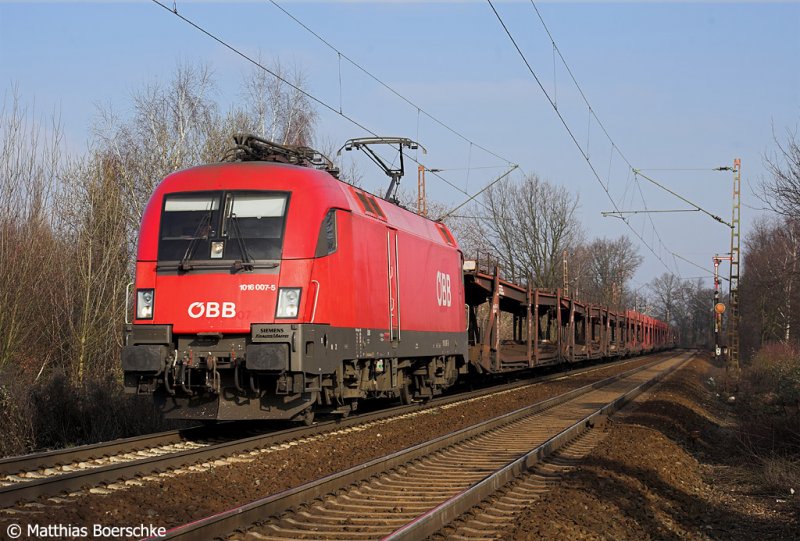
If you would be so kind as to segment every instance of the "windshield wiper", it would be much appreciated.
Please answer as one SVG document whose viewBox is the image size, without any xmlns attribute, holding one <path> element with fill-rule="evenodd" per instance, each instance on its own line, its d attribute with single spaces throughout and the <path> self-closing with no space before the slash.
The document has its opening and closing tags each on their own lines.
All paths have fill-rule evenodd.
<svg viewBox="0 0 800 541">
<path fill-rule="evenodd" d="M 244 241 L 236 214 L 232 213 L 228 217 L 229 222 L 232 226 L 233 231 L 236 236 L 238 246 L 240 251 L 241 259 L 234 261 L 232 268 L 233 272 L 237 272 L 241 270 L 252 271 L 254 268 L 254 261 L 248 252 Z"/>
<path fill-rule="evenodd" d="M 210 224 L 213 212 L 213 208 L 211 208 L 201 219 L 183 256 L 179 263 L 178 268 L 179 271 L 187 272 L 194 267 L 189 262 L 193 255 L 200 237 L 201 232 L 203 232 L 204 228 L 210 228 Z M 208 239 L 208 230 L 203 238 Z"/>
</svg>

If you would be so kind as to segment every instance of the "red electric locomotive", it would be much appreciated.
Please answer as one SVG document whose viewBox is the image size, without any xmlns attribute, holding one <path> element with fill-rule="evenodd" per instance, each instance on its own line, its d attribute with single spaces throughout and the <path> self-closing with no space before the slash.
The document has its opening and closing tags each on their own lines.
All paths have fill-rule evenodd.
<svg viewBox="0 0 800 541">
<path fill-rule="evenodd" d="M 252 137 L 239 137 L 235 162 L 196 167 L 169 175 L 155 190 L 143 215 L 137 255 L 134 320 L 127 326 L 122 359 L 126 390 L 136 393 L 154 393 L 166 417 L 205 420 L 240 419 L 311 419 L 316 407 L 345 414 L 354 409 L 358 399 L 371 396 L 398 396 L 404 400 L 435 395 L 467 371 L 467 338 L 461 251 L 446 226 L 420 216 L 336 179 L 334 170 L 311 149 L 283 147 Z"/>
</svg>

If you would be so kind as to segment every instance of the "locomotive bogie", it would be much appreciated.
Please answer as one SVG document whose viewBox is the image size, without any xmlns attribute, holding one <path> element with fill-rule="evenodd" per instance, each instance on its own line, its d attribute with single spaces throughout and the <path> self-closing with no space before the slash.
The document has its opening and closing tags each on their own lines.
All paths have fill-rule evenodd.
<svg viewBox="0 0 800 541">
<path fill-rule="evenodd" d="M 409 332 L 402 344 L 389 342 L 387 331 L 378 329 L 346 329 L 314 324 L 255 324 L 247 337 L 193 336 L 178 336 L 173 344 L 144 344 L 148 340 L 169 340 L 171 333 L 168 327 L 135 326 L 130 329 L 123 355 L 123 367 L 129 392 L 156 393 L 157 402 L 167 418 L 215 419 L 287 419 L 300 415 L 311 405 L 338 411 L 361 398 L 399 397 L 405 392 L 416 398 L 432 397 L 456 382 L 459 371 L 466 372 L 466 366 L 458 349 L 460 336 L 444 337 L 438 334 Z M 419 351 L 437 351 L 437 356 L 418 358 Z"/>
</svg>

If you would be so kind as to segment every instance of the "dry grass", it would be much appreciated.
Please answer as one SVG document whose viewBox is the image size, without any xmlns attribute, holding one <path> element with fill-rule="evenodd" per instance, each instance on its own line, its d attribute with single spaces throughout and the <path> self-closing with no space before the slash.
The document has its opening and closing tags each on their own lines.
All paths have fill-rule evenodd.
<svg viewBox="0 0 800 541">
<path fill-rule="evenodd" d="M 737 411 L 740 421 L 738 439 L 745 456 L 750 458 L 753 467 L 746 469 L 748 476 L 747 482 L 758 491 L 783 497 L 791 498 L 792 488 L 799 495 L 794 498 L 800 500 L 800 350 L 795 344 L 773 343 L 763 346 L 742 373 L 737 402 Z"/>
<path fill-rule="evenodd" d="M 800 457 L 794 457 L 779 457 L 761 458 L 759 461 L 759 471 L 762 485 L 780 494 L 790 495 L 793 488 L 800 499 Z"/>
</svg>

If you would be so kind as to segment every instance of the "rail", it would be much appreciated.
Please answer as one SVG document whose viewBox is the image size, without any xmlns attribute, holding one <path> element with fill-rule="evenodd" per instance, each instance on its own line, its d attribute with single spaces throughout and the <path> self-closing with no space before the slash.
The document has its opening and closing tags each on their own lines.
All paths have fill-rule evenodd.
<svg viewBox="0 0 800 541">
<path fill-rule="evenodd" d="M 643 366 L 580 388 L 564 394 L 415 446 L 333 475 L 168 531 L 166 538 L 188 540 L 216 538 L 258 522 L 268 538 L 293 538 L 312 533 L 315 538 L 325 538 L 328 531 L 332 538 L 375 539 L 390 535 L 402 535 L 404 539 L 421 539 L 437 530 L 460 513 L 462 508 L 483 493 L 475 492 L 467 499 L 460 499 L 458 495 L 468 493 L 469 486 L 496 487 L 501 477 L 487 477 L 485 473 L 489 463 L 530 437 L 531 432 L 547 415 L 562 422 L 567 406 L 584 410 L 591 401 L 586 396 L 601 389 L 612 389 L 615 396 L 588 412 L 584 411 L 568 424 L 574 427 L 611 411 L 643 389 L 645 384 L 667 368 L 676 369 L 688 360 L 683 356 L 657 359 Z M 555 448 L 558 442 L 569 437 L 567 431 L 559 428 L 557 435 L 544 438 L 543 442 L 499 469 L 506 473 L 516 471 Z M 421 501 L 421 494 L 445 493 L 453 484 L 467 483 L 466 487 L 432 505 L 429 500 L 420 504 L 402 503 L 386 504 L 405 491 Z M 464 473 L 477 459 L 474 482 L 464 480 Z M 481 450 L 470 442 L 487 442 L 491 451 Z M 380 497 L 381 489 L 391 487 L 395 496 Z M 613 387 L 618 381 L 625 388 L 620 392 Z M 418 476 L 423 486 L 415 485 L 414 474 Z M 290 514 L 276 520 L 267 520 L 268 517 L 281 517 L 285 512 Z M 424 512 L 419 508 L 428 505 Z"/>
<path fill-rule="evenodd" d="M 417 411 L 470 400 L 531 385 L 543 384 L 556 379 L 581 375 L 610 367 L 615 364 L 603 364 L 585 367 L 565 373 L 561 372 L 436 399 L 427 402 L 385 409 L 340 420 L 323 421 L 310 427 L 298 427 L 258 434 L 243 438 L 234 436 L 242 425 L 235 423 L 223 424 L 222 431 L 203 427 L 161 433 L 18 457 L 11 457 L 0 460 L 0 469 L 6 477 L 16 477 L 15 482 L 0 487 L 0 509 L 10 507 L 17 503 L 100 485 L 186 466 L 314 436 L 326 432 L 371 423 Z M 143 452 L 154 451 L 151 456 L 115 461 L 93 467 L 85 462 L 102 458 L 136 455 L 137 451 Z M 162 452 L 163 448 L 189 441 L 199 444 L 186 449 L 176 448 L 168 452 Z M 63 472 L 52 471 L 58 466 L 82 463 L 82 466 Z M 228 438 L 220 443 L 207 443 L 217 438 Z M 631 359 L 622 363 L 636 362 L 642 359 Z"/>
</svg>

